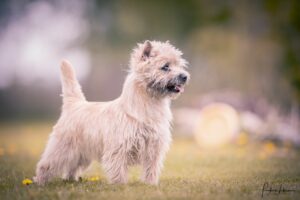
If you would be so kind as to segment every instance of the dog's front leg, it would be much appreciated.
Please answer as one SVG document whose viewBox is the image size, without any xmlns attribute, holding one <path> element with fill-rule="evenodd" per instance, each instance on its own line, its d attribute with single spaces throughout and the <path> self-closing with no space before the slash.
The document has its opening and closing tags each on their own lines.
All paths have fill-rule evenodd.
<svg viewBox="0 0 300 200">
<path fill-rule="evenodd" d="M 126 153 L 125 149 L 121 146 L 117 147 L 113 147 L 105 150 L 102 160 L 103 167 L 110 183 L 114 183 L 119 184 L 127 183 L 127 173 L 128 169 Z"/>
<path fill-rule="evenodd" d="M 143 172 L 142 177 L 142 181 L 148 184 L 154 185 L 158 185 L 160 173 L 163 165 L 163 160 L 165 156 L 167 147 L 165 146 L 167 145 L 162 143 L 158 140 L 150 140 L 147 145 L 143 157 L 142 162 Z"/>
</svg>

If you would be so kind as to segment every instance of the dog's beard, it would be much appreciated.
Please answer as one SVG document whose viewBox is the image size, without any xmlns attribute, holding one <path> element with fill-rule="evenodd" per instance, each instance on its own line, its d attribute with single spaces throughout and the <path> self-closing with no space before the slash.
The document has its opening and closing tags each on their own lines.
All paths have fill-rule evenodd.
<svg viewBox="0 0 300 200">
<path fill-rule="evenodd" d="M 154 80 L 150 81 L 150 82 L 147 87 L 148 87 L 148 91 L 152 96 L 161 97 L 166 97 L 168 96 L 172 98 L 177 96 L 184 91 L 184 83 L 183 83 L 176 77 L 167 81 L 161 80 L 160 81 Z"/>
</svg>

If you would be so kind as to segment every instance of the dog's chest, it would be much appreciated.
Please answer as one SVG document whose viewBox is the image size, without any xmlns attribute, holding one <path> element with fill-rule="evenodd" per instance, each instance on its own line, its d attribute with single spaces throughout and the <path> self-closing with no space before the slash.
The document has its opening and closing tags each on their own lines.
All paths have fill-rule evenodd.
<svg viewBox="0 0 300 200">
<path fill-rule="evenodd" d="M 150 126 L 145 124 L 141 124 L 136 130 L 136 132 L 127 139 L 127 145 L 128 149 L 127 154 L 127 159 L 130 165 L 139 164 L 140 164 L 143 158 L 147 153 L 148 151 L 152 151 L 154 149 L 148 149 L 151 148 L 156 147 L 163 141 L 170 137 L 168 129 L 169 124 L 165 124 L 157 126 Z M 163 126 L 165 128 L 160 128 Z"/>
</svg>

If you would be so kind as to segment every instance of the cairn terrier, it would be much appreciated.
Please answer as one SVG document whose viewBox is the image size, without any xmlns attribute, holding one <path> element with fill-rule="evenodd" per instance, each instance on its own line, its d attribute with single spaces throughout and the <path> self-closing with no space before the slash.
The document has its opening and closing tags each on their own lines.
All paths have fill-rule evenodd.
<svg viewBox="0 0 300 200">
<path fill-rule="evenodd" d="M 63 61 L 61 65 L 61 74 L 63 103 L 61 116 L 53 129 L 45 150 L 38 163 L 34 180 L 38 185 L 43 185 L 53 178 L 58 176 L 68 180 L 78 180 L 81 174 L 90 164 L 92 160 L 100 161 L 110 183 L 126 183 L 128 166 L 140 164 L 142 168 L 142 181 L 149 184 L 158 184 L 159 178 L 165 155 L 169 148 L 171 140 L 170 125 L 172 118 L 169 102 L 183 92 L 185 85 L 189 79 L 189 74 L 186 70 L 188 62 L 182 58 L 182 53 L 168 42 L 146 41 L 133 50 L 129 65 L 130 70 L 124 84 L 121 96 L 111 102 L 88 102 L 82 92 L 71 64 L 67 61 Z"/>
</svg>

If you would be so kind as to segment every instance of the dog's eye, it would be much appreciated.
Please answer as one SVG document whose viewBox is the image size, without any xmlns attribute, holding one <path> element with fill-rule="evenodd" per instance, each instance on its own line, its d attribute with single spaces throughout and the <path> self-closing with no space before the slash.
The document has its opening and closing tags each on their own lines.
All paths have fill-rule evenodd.
<svg viewBox="0 0 300 200">
<path fill-rule="evenodd" d="M 162 68 L 161 66 L 161 70 L 166 71 L 170 71 L 169 64 L 170 63 L 166 63 Z"/>
</svg>

